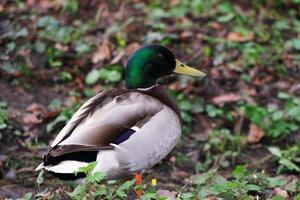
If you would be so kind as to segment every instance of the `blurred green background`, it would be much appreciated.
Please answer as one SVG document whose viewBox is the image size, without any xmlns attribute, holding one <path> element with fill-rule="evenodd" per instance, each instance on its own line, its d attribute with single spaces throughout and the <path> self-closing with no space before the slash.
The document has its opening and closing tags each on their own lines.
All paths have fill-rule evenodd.
<svg viewBox="0 0 300 200">
<path fill-rule="evenodd" d="M 109 198 L 108 193 L 113 194 L 112 199 L 132 199 L 132 182 L 117 182 L 110 185 L 97 185 L 93 181 L 86 184 L 77 185 L 62 182 L 45 175 L 45 179 L 34 172 L 47 146 L 80 105 L 94 94 L 113 87 L 124 87 L 124 69 L 129 56 L 139 47 L 146 44 L 161 44 L 171 49 L 177 58 L 206 72 L 208 76 L 203 81 L 183 76 L 166 78 L 160 81 L 179 105 L 182 112 L 184 122 L 182 139 L 173 152 L 161 163 L 146 172 L 145 199 L 159 199 L 159 196 L 175 196 L 179 199 L 203 199 L 207 198 L 240 199 L 253 199 L 257 196 L 262 199 L 300 199 L 300 183 L 299 179 L 300 167 L 300 8 L 300 0 L 260 0 L 254 1 L 232 0 L 194 0 L 148 1 L 136 0 L 116 1 L 42 0 L 1 0 L 0 5 L 0 171 L 0 196 L 11 198 L 40 196 L 51 199 L 81 199 L 85 193 L 87 199 Z M 106 193 L 100 196 L 91 190 L 100 187 Z M 158 186 L 151 186 L 150 178 L 158 178 Z"/>
</svg>

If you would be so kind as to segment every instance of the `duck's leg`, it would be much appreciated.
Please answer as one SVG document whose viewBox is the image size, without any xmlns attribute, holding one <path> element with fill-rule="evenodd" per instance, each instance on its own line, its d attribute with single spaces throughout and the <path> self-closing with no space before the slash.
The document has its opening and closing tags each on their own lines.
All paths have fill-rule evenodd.
<svg viewBox="0 0 300 200">
<path fill-rule="evenodd" d="M 135 174 L 136 186 L 138 186 L 138 189 L 135 191 L 137 196 L 137 199 L 140 199 L 142 195 L 142 188 L 141 190 L 142 184 L 142 176 L 141 172 L 135 172 Z"/>
</svg>

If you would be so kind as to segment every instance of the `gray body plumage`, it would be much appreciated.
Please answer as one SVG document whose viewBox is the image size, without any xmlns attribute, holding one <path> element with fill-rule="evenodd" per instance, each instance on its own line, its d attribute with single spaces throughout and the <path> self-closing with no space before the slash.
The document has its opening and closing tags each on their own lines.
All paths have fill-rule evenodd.
<svg viewBox="0 0 300 200">
<path fill-rule="evenodd" d="M 67 124 L 58 135 L 51 146 L 54 150 L 50 154 L 54 156 L 63 154 L 70 151 L 79 151 L 86 148 L 98 148 L 97 163 L 94 172 L 99 171 L 105 174 L 108 179 L 116 178 L 138 171 L 142 171 L 153 166 L 166 156 L 175 146 L 181 134 L 181 121 L 177 111 L 172 108 L 172 104 L 165 103 L 165 101 L 155 97 L 136 90 L 132 91 L 121 92 L 115 95 L 109 95 L 109 93 L 100 93 L 88 101 L 78 110 Z M 74 173 L 81 167 L 88 163 L 66 160 L 53 165 L 42 165 L 38 167 L 57 173 Z M 118 145 L 113 143 L 119 134 L 135 126 L 136 132 L 128 139 Z"/>
</svg>

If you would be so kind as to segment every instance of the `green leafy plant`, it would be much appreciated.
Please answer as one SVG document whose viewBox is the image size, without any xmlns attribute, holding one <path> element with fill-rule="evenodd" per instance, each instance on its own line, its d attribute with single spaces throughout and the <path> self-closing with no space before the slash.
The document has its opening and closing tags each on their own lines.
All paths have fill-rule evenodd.
<svg viewBox="0 0 300 200">
<path fill-rule="evenodd" d="M 207 169 L 212 166 L 215 168 L 219 167 L 224 168 L 228 168 L 231 162 L 233 164 L 235 163 L 235 159 L 239 152 L 241 147 L 241 136 L 232 134 L 229 129 L 221 129 L 219 130 L 214 130 L 210 132 L 210 137 L 208 141 L 204 146 L 203 151 L 205 154 L 205 162 L 201 165 L 206 169 Z"/>
<path fill-rule="evenodd" d="M 85 82 L 90 85 L 94 84 L 98 81 L 101 80 L 105 81 L 109 83 L 116 83 L 120 81 L 122 77 L 122 68 L 118 65 L 114 65 L 107 68 L 95 69 L 91 70 L 87 75 L 85 79 Z"/>
<path fill-rule="evenodd" d="M 43 178 L 44 170 L 41 170 L 36 180 L 38 187 L 40 190 L 40 186 L 44 181 L 44 176 Z"/>
<path fill-rule="evenodd" d="M 1 101 L 0 104 L 0 131 L 6 128 L 7 128 L 7 121 L 8 117 L 7 108 L 6 110 L 7 106 L 6 102 Z M 1 138 L 1 133 L 0 135 L 0 140 Z"/>
<path fill-rule="evenodd" d="M 207 104 L 205 107 L 205 110 L 208 116 L 212 118 L 216 118 L 221 117 L 225 118 L 230 121 L 234 120 L 233 119 L 233 117 L 231 113 L 229 108 L 226 106 L 225 106 L 222 108 L 216 106 L 211 104 Z"/>
<path fill-rule="evenodd" d="M 237 172 L 239 170 L 235 170 L 235 175 L 238 173 L 238 176 L 234 177 L 234 179 L 229 181 L 220 175 L 215 172 L 217 171 L 212 170 L 206 173 L 196 176 L 194 182 L 196 185 L 195 192 L 197 193 L 194 195 L 201 199 L 204 199 L 210 196 L 215 196 L 221 198 L 230 200 L 231 199 L 249 199 L 250 197 L 248 193 L 251 191 L 258 192 L 261 190 L 260 186 L 251 183 L 247 178 L 249 175 L 244 173 L 245 169 L 243 169 L 243 172 Z"/>
<path fill-rule="evenodd" d="M 278 169 L 277 168 L 277 173 L 279 173 L 287 169 L 293 171 L 300 173 L 300 166 L 299 168 L 300 162 L 300 143 L 297 144 L 292 146 L 285 150 L 281 150 L 280 148 L 276 147 L 269 147 L 268 149 L 271 153 L 271 154 L 275 156 L 280 165 Z"/>
<path fill-rule="evenodd" d="M 179 192 L 178 199 L 203 199 L 210 198 L 232 200 L 245 200 L 257 198 L 263 198 L 270 199 L 277 198 L 277 196 L 271 196 L 275 194 L 265 193 L 262 197 L 262 191 L 272 190 L 277 187 L 282 188 L 287 191 L 291 194 L 297 194 L 298 189 L 292 188 L 288 188 L 290 187 L 286 180 L 282 179 L 282 177 L 270 177 L 262 171 L 263 172 L 255 172 L 251 171 L 244 166 L 238 165 L 232 170 L 230 178 L 226 178 L 222 176 L 215 170 L 211 170 L 207 172 L 200 174 L 193 175 L 191 179 L 192 185 L 191 187 Z"/>
<path fill-rule="evenodd" d="M 79 105 L 75 105 L 70 108 L 67 108 L 62 111 L 53 121 L 48 124 L 47 125 L 46 129 L 48 133 L 52 132 L 55 130 L 56 130 L 67 122 L 67 121 L 71 119 L 71 118 L 75 112 L 79 107 Z M 55 100 L 52 100 L 49 106 L 49 108 L 54 110 L 59 109 L 60 109 L 61 105 L 60 106 L 60 101 L 57 99 L 53 99 Z"/>
<path fill-rule="evenodd" d="M 57 49 L 52 46 L 50 46 L 49 48 L 48 46 L 47 52 L 48 62 L 51 67 L 58 67 L 62 66 L 63 62 L 62 64 L 61 57 L 63 56 L 63 52 Z"/>
<path fill-rule="evenodd" d="M 86 182 L 82 184 L 77 185 L 72 192 L 68 193 L 69 196 L 73 199 L 105 199 L 109 200 L 118 199 L 126 199 L 129 190 L 132 189 L 135 182 L 135 180 L 130 180 L 123 183 L 119 185 L 117 185 L 117 181 L 111 181 L 105 182 L 104 178 L 105 178 L 103 174 L 99 172 L 92 173 L 93 170 L 96 165 L 96 162 L 93 162 L 88 165 L 89 166 L 83 167 L 77 172 L 82 172 L 86 174 Z"/>
<path fill-rule="evenodd" d="M 61 108 L 61 101 L 58 99 L 54 99 L 49 103 L 48 108 L 52 110 L 60 110 Z"/>
<path fill-rule="evenodd" d="M 77 41 L 81 36 L 82 34 L 81 29 L 76 28 L 71 26 L 62 26 L 56 18 L 52 16 L 47 16 L 40 18 L 37 22 L 36 27 L 42 29 L 39 33 L 40 38 L 45 38 L 54 41 L 64 43 L 69 43 L 73 41 Z"/>
<path fill-rule="evenodd" d="M 31 200 L 33 196 L 33 194 L 31 193 L 26 193 L 23 198 L 19 198 L 16 200 Z"/>
<path fill-rule="evenodd" d="M 230 178 L 226 178 L 221 175 L 215 170 L 211 170 L 205 173 L 195 175 L 190 178 L 191 185 L 182 188 L 180 191 L 176 192 L 176 199 L 182 200 L 203 199 L 211 197 L 219 199 L 237 200 L 238 199 L 249 200 L 260 196 L 262 191 L 279 187 L 283 188 L 292 194 L 296 192 L 297 189 L 293 189 L 293 191 L 289 191 L 287 187 L 288 186 L 287 182 L 278 177 L 269 177 L 263 172 L 258 173 L 249 171 L 246 167 L 239 165 L 232 172 Z M 124 181 L 124 182 L 115 180 L 105 181 L 103 173 L 98 172 L 92 173 L 96 165 L 95 161 L 86 166 L 81 168 L 78 172 L 86 173 L 86 178 L 85 182 L 74 185 L 72 191 L 66 193 L 73 199 L 102 199 L 109 200 L 134 198 L 130 195 L 135 195 L 132 191 L 138 188 L 134 186 L 135 180 Z M 169 199 L 167 193 L 163 194 L 159 194 L 158 189 L 145 185 L 142 187 L 143 193 L 141 200 L 165 200 Z M 55 193 L 51 194 L 48 193 L 48 198 L 53 199 L 58 198 Z M 271 199 L 271 194 L 268 194 L 268 199 Z M 32 197 L 32 193 L 27 195 Z"/>
<path fill-rule="evenodd" d="M 244 43 L 242 50 L 243 55 L 244 59 L 243 59 L 246 66 L 252 66 L 256 64 L 260 63 L 264 61 L 264 59 L 262 59 L 262 55 L 263 57 L 267 51 L 267 49 L 258 44 L 250 42 L 245 44 Z"/>
<path fill-rule="evenodd" d="M 62 13 L 64 13 L 68 11 L 73 12 L 71 13 L 76 13 L 78 9 L 78 7 L 79 5 L 77 0 L 68 0 L 70 1 L 66 1 L 63 5 Z"/>
<path fill-rule="evenodd" d="M 273 138 L 277 138 L 288 135 L 295 131 L 299 129 L 300 115 L 300 101 L 291 97 L 287 94 L 283 93 L 279 93 L 278 95 L 280 99 L 284 99 L 285 103 L 284 110 L 280 110 L 275 106 L 270 106 L 266 108 L 260 106 L 252 105 L 248 105 L 244 106 L 245 115 L 249 120 L 261 128 L 265 130 L 267 137 Z"/>
<path fill-rule="evenodd" d="M 173 90 L 168 90 L 169 95 L 176 99 L 178 105 L 181 111 L 183 122 L 184 122 L 183 127 L 183 133 L 186 134 L 190 132 L 190 129 L 193 118 L 194 115 L 204 111 L 204 103 L 202 98 L 194 96 L 193 97 L 189 99 L 184 95 L 180 93 Z"/>
<path fill-rule="evenodd" d="M 39 19 L 36 24 L 36 28 L 39 30 L 38 33 L 40 39 L 47 40 L 65 45 L 72 45 L 78 56 L 90 52 L 92 49 L 92 45 L 89 40 L 83 37 L 85 33 L 93 27 L 92 23 L 88 23 L 75 25 L 62 25 L 55 17 L 51 16 L 44 16 Z M 35 43 L 35 48 L 39 53 L 43 53 L 47 48 L 47 53 L 48 61 L 49 65 L 53 67 L 59 67 L 63 65 L 61 60 L 64 55 L 64 51 L 60 48 L 54 47 L 56 46 L 51 44 L 47 45 L 40 41 Z M 64 4 L 63 11 L 70 10 L 74 12 L 78 9 L 78 4 L 77 0 L 72 0 Z M 69 46 L 63 47 L 65 48 Z M 45 47 L 48 46 L 48 48 Z"/>
<path fill-rule="evenodd" d="M 228 2 L 224 2 L 222 3 L 218 6 L 218 10 L 221 15 L 222 16 L 219 16 L 217 20 L 220 22 L 225 23 L 230 21 L 234 18 L 236 14 L 235 10 L 232 5 Z"/>
<path fill-rule="evenodd" d="M 72 74 L 66 71 L 64 71 L 60 73 L 59 76 L 59 80 L 64 81 L 71 81 L 73 78 Z"/>
<path fill-rule="evenodd" d="M 17 56 L 15 60 L 16 61 L 6 61 L 2 63 L 0 63 L 0 70 L 4 71 L 6 73 L 11 75 L 16 74 L 23 74 L 26 76 L 24 77 L 29 77 L 31 75 L 31 71 L 25 62 L 24 57 L 20 56 Z"/>
</svg>

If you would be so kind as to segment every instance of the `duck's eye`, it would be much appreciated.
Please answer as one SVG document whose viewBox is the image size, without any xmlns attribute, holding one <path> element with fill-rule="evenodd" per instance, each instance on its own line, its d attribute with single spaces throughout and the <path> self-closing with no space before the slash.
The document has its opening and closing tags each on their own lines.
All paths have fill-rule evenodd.
<svg viewBox="0 0 300 200">
<path fill-rule="evenodd" d="M 159 53 L 158 56 L 159 58 L 163 58 L 163 54 Z"/>
</svg>

